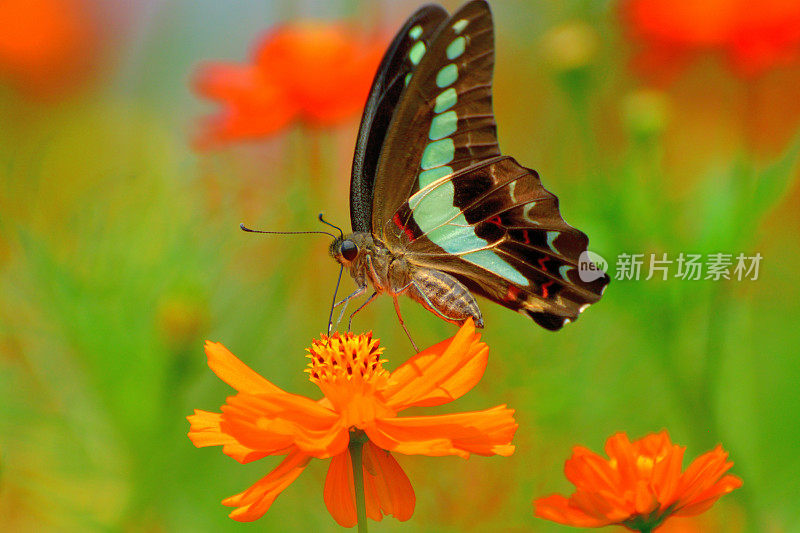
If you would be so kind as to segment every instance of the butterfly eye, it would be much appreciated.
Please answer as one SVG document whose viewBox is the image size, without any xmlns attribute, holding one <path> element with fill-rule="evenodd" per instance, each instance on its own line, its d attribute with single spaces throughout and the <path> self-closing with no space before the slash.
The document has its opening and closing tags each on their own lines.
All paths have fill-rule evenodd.
<svg viewBox="0 0 800 533">
<path fill-rule="evenodd" d="M 349 262 L 353 261 L 357 257 L 358 253 L 358 249 L 354 242 L 350 240 L 343 240 L 340 247 L 340 252 L 344 259 Z"/>
</svg>

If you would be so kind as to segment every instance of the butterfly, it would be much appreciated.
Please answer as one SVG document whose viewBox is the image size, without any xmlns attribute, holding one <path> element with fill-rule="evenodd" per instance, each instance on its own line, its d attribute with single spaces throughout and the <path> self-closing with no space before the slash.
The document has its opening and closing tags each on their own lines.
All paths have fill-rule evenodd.
<svg viewBox="0 0 800 533">
<path fill-rule="evenodd" d="M 398 304 L 398 295 L 407 295 L 447 322 L 461 324 L 471 316 L 478 328 L 484 324 L 475 296 L 482 296 L 503 306 L 524 313 L 548 330 L 559 330 L 600 297 L 610 278 L 602 271 L 592 281 L 582 281 L 578 265 L 589 241 L 585 234 L 565 223 L 559 211 L 557 197 L 543 188 L 537 172 L 500 153 L 492 107 L 492 75 L 494 60 L 494 32 L 490 6 L 482 0 L 468 2 L 450 17 L 442 7 L 430 4 L 415 12 L 393 39 L 378 69 L 362 116 L 352 168 L 350 198 L 352 233 L 333 240 L 329 254 L 349 272 L 359 288 L 336 305 L 346 304 L 350 299 L 365 293 L 370 283 L 375 291 L 349 318 L 382 293 L 391 295 L 401 324 L 405 328 Z"/>
</svg>

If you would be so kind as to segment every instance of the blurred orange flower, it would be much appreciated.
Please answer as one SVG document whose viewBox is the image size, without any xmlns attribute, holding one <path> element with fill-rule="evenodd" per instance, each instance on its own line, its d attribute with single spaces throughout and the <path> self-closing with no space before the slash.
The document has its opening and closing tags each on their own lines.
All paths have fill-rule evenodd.
<svg viewBox="0 0 800 533">
<path fill-rule="evenodd" d="M 3 0 L 0 4 L 0 75 L 26 94 L 39 96 L 58 92 L 77 82 L 90 66 L 96 29 L 87 11 L 87 6 L 80 0 Z"/>
<path fill-rule="evenodd" d="M 800 58 L 800 3 L 795 0 L 765 0 L 755 3 L 745 0 L 707 0 L 700 2 L 693 0 L 622 0 L 620 6 L 623 20 L 632 39 L 642 46 L 634 63 L 646 73 L 656 75 L 675 72 L 694 54 L 700 52 L 718 52 L 727 56 L 737 73 L 744 76 L 754 76 L 778 65 L 795 62 Z"/>
<path fill-rule="evenodd" d="M 435 456 L 454 455 L 466 458 L 471 454 L 509 456 L 515 448 L 510 443 L 517 427 L 511 410 L 502 405 L 484 411 L 436 416 L 398 417 L 399 412 L 409 407 L 442 405 L 459 397 L 476 385 L 484 373 L 489 348 L 481 342 L 472 322 L 467 321 L 453 338 L 445 340 L 415 355 L 391 374 L 383 369 L 379 342 L 368 335 L 337 334 L 314 341 L 308 351 L 310 380 L 320 388 L 324 396 L 319 402 L 283 391 L 250 369 L 219 343 L 206 342 L 209 366 L 221 379 L 239 391 L 216 413 L 198 410 L 190 417 L 189 437 L 197 447 L 222 445 L 224 453 L 244 464 L 273 454 L 287 456 L 273 471 L 244 492 L 223 500 L 223 504 L 237 508 L 229 516 L 238 521 L 253 521 L 264 514 L 281 491 L 297 478 L 311 458 L 331 458 L 323 494 L 328 510 L 339 524 L 347 528 L 357 524 L 351 447 L 363 444 L 363 476 L 367 516 L 380 521 L 385 513 L 405 521 L 414 514 L 415 496 L 410 482 L 390 452 Z"/>
<path fill-rule="evenodd" d="M 706 511 L 721 496 L 741 486 L 741 480 L 733 475 L 723 475 L 734 463 L 727 461 L 728 454 L 719 446 L 695 459 L 686 470 L 682 472 L 682 464 L 685 448 L 672 444 L 666 430 L 631 442 L 625 433 L 615 434 L 606 441 L 605 449 L 608 460 L 583 447 L 575 447 L 572 456 L 565 464 L 565 475 L 576 487 L 576 492 L 567 498 L 559 494 L 534 500 L 535 516 L 568 525 L 582 527 L 600 527 L 610 525 L 621 525 L 636 531 L 651 531 L 671 516 L 692 516 Z"/>
<path fill-rule="evenodd" d="M 195 89 L 201 95 L 220 102 L 223 107 L 218 114 L 205 119 L 197 140 L 198 147 L 205 148 L 226 142 L 267 136 L 279 131 L 296 119 L 312 127 L 328 127 L 348 118 L 363 108 L 385 45 L 384 39 L 361 37 L 344 24 L 307 21 L 282 25 L 272 30 L 258 44 L 251 64 L 210 63 L 201 65 L 197 70 L 194 82 Z"/>
</svg>

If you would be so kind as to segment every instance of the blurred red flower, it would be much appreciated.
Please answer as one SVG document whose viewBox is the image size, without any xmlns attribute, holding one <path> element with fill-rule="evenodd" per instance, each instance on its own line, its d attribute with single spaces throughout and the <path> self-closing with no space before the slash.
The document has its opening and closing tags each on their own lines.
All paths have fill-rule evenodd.
<svg viewBox="0 0 800 533">
<path fill-rule="evenodd" d="M 80 0 L 2 0 L 0 4 L 0 77 L 8 81 L 25 94 L 39 96 L 60 92 L 81 80 L 92 62 L 97 29 L 85 4 Z"/>
<path fill-rule="evenodd" d="M 620 4 L 621 15 L 628 34 L 641 48 L 634 61 L 635 65 L 647 75 L 668 76 L 676 71 L 695 54 L 706 52 L 720 52 L 727 57 L 737 74 L 747 77 L 758 75 L 776 66 L 796 62 L 800 57 L 800 3 L 796 0 L 765 0 L 755 3 L 744 0 L 622 0 Z"/>
<path fill-rule="evenodd" d="M 218 114 L 205 118 L 197 141 L 198 148 L 206 148 L 226 142 L 268 136 L 281 130 L 296 119 L 312 127 L 328 127 L 344 120 L 356 113 L 363 107 L 374 75 L 383 53 L 385 43 L 383 39 L 362 37 L 344 24 L 307 21 L 282 25 L 269 32 L 257 45 L 250 64 L 208 63 L 199 66 L 194 79 L 194 88 L 200 95 L 221 102 L 222 108 Z"/>
<path fill-rule="evenodd" d="M 576 492 L 569 497 L 554 495 L 534 500 L 535 516 L 576 527 L 601 527 L 611 525 L 622 525 L 632 530 L 650 532 L 672 516 L 693 516 L 705 512 L 722 496 L 741 486 L 742 480 L 732 475 L 724 475 L 734 464 L 727 460 L 728 454 L 719 446 L 695 459 L 686 470 L 681 471 L 685 447 L 672 444 L 666 430 L 631 442 L 624 433 L 615 434 L 608 439 L 605 446 L 606 459 L 584 447 L 575 446 L 572 457 L 565 464 L 565 476 L 576 486 Z"/>
</svg>

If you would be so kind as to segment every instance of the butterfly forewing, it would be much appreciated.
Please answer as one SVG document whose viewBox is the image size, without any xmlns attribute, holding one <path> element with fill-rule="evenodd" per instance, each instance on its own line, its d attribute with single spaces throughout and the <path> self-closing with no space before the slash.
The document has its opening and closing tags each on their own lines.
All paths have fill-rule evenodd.
<svg viewBox="0 0 800 533">
<path fill-rule="evenodd" d="M 374 232 L 380 239 L 395 212 L 413 193 L 440 178 L 456 172 L 479 161 L 499 155 L 491 96 L 491 86 L 494 57 L 494 42 L 492 18 L 487 4 L 481 0 L 467 4 L 440 26 L 408 85 L 395 111 L 381 153 L 376 176 L 372 218 Z"/>
<path fill-rule="evenodd" d="M 371 216 L 375 175 L 380 154 L 394 110 L 413 72 L 423 58 L 425 50 L 429 47 L 432 37 L 448 15 L 444 9 L 438 6 L 429 5 L 420 9 L 411 16 L 397 34 L 388 48 L 374 78 L 372 87 L 363 112 L 352 167 L 350 204 L 351 210 L 351 224 L 354 231 L 370 232 L 371 228 Z"/>
</svg>

